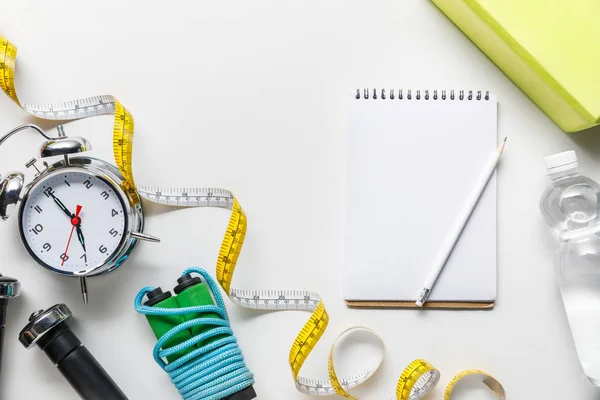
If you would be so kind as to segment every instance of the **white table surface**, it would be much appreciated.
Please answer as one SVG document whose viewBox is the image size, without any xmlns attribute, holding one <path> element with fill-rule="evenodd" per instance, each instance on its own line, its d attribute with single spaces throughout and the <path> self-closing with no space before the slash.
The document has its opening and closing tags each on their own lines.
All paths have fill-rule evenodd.
<svg viewBox="0 0 600 400">
<path fill-rule="evenodd" d="M 114 94 L 133 112 L 136 122 L 135 175 L 140 184 L 225 187 L 234 191 L 248 214 L 250 225 L 236 280 L 237 286 L 252 288 L 304 288 L 320 292 L 331 315 L 330 328 L 303 370 L 306 376 L 326 377 L 326 354 L 335 336 L 350 325 L 367 325 L 380 333 L 388 343 L 386 359 L 378 376 L 355 392 L 362 399 L 392 398 L 397 378 L 407 363 L 422 356 L 441 370 L 442 378 L 431 399 L 442 399 L 444 388 L 453 375 L 466 368 L 482 368 L 503 381 L 509 399 L 600 399 L 600 392 L 591 386 L 580 367 L 554 278 L 553 261 L 555 243 L 538 210 L 538 199 L 546 183 L 543 156 L 574 148 L 587 175 L 600 180 L 600 129 L 565 135 L 431 3 L 425 0 L 319 1 L 285 2 L 270 0 L 216 2 L 198 1 L 175 7 L 174 2 L 105 0 L 100 2 L 5 0 L 0 13 L 0 33 L 19 46 L 17 87 L 22 101 L 48 103 L 99 94 Z M 348 310 L 342 298 L 344 206 L 344 144 L 348 91 L 361 87 L 478 88 L 493 90 L 499 97 L 499 137 L 509 135 L 509 144 L 499 171 L 498 246 L 499 285 L 497 306 L 491 311 L 476 312 L 377 310 Z M 0 226 L 1 273 L 18 277 L 23 282 L 23 295 L 10 304 L 0 394 L 1 399 L 77 399 L 75 394 L 39 349 L 26 351 L 15 339 L 32 311 L 65 301 L 75 313 L 73 329 L 132 399 L 179 399 L 178 393 L 150 355 L 155 341 L 144 317 L 135 312 L 131 303 L 139 288 L 149 284 L 170 287 L 183 269 L 194 264 L 212 271 L 229 212 L 217 209 L 174 210 L 150 205 L 147 210 L 147 232 L 162 237 L 162 244 L 141 243 L 133 258 L 115 273 L 89 281 L 91 305 L 81 304 L 78 282 L 53 275 L 34 264 L 19 241 L 16 217 Z M 301 313 L 262 314 L 239 309 L 228 303 L 233 325 L 255 379 L 260 399 L 304 399 L 295 389 L 287 362 L 289 346 L 309 314 Z M 111 159 L 111 116 L 69 123 L 67 133 L 86 136 L 95 146 L 97 156 Z M 1 170 L 18 169 L 35 154 L 40 141 L 32 136 L 14 140 L 0 150 Z M 0 133 L 33 119 L 0 95 Z"/>
</svg>

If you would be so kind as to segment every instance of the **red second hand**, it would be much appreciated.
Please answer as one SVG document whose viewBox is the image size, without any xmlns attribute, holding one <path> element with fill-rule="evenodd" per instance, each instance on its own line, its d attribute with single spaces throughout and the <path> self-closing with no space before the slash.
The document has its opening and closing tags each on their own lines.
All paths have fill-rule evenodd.
<svg viewBox="0 0 600 400">
<path fill-rule="evenodd" d="M 61 267 L 62 266 L 63 266 L 65 261 L 67 257 L 67 253 L 69 248 L 73 232 L 75 228 L 79 223 L 79 215 L 81 211 L 82 207 L 81 205 L 77 205 L 76 209 L 76 213 L 74 217 L 71 220 L 72 227 L 64 255 L 62 259 Z"/>
</svg>

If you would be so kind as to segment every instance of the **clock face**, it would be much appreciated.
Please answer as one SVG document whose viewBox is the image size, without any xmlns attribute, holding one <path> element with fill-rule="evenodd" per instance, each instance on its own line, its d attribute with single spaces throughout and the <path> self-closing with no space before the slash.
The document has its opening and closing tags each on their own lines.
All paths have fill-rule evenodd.
<svg viewBox="0 0 600 400">
<path fill-rule="evenodd" d="M 41 264 L 60 273 L 70 274 L 92 270 L 103 265 L 118 251 L 123 240 L 127 226 L 124 203 L 120 193 L 107 180 L 82 170 L 66 169 L 62 171 L 57 171 L 35 184 L 22 207 L 21 222 L 21 232 L 27 248 L 31 255 Z"/>
</svg>

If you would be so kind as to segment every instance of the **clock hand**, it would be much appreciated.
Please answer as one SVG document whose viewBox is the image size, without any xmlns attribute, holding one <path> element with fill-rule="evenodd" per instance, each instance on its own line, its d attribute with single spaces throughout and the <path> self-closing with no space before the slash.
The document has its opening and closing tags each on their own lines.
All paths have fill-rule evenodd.
<svg viewBox="0 0 600 400">
<path fill-rule="evenodd" d="M 85 241 L 82 231 L 81 226 L 81 222 L 78 223 L 76 227 L 76 230 L 79 241 L 81 244 L 84 251 L 85 252 L 86 252 Z"/>
<path fill-rule="evenodd" d="M 78 220 L 78 222 L 76 226 L 75 226 L 79 242 L 80 242 L 84 251 L 85 252 L 86 252 L 85 241 L 82 231 L 81 226 L 81 220 L 78 215 L 71 214 L 66 207 L 55 195 L 51 193 L 51 195 L 53 198 L 55 202 L 72 221 L 71 222 L 72 224 L 74 219 Z"/>
<path fill-rule="evenodd" d="M 73 218 L 73 215 L 66 207 L 54 194 L 50 192 L 50 196 L 52 197 L 54 201 L 58 206 L 70 219 Z"/>
<path fill-rule="evenodd" d="M 70 244 L 73 232 L 77 225 L 79 224 L 80 220 L 79 215 L 81 211 L 82 207 L 83 206 L 77 205 L 76 212 L 76 213 L 73 218 L 71 218 L 72 229 L 71 230 L 66 248 L 65 252 L 63 253 L 65 257 L 62 257 L 62 261 L 61 266 L 63 266 L 65 261 L 67 257 L 68 251 Z"/>
</svg>

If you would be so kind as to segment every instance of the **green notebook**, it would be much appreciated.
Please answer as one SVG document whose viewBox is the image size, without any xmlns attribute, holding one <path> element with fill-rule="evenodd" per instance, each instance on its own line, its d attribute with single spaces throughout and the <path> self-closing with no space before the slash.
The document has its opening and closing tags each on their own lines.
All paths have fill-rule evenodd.
<svg viewBox="0 0 600 400">
<path fill-rule="evenodd" d="M 463 32 L 551 118 L 566 132 L 578 131 L 600 124 L 600 0 L 432 0 Z"/>
</svg>

